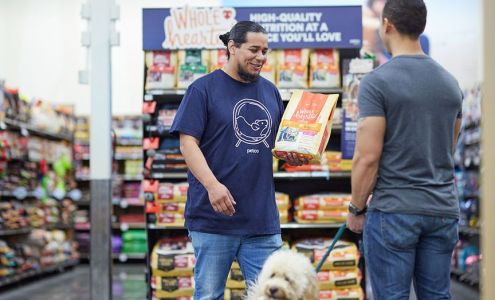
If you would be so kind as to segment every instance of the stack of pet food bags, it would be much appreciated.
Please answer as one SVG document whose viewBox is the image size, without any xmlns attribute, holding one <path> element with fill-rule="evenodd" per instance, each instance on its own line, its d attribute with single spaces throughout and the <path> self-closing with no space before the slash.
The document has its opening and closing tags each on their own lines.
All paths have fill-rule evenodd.
<svg viewBox="0 0 495 300">
<path fill-rule="evenodd" d="M 275 194 L 276 202 L 280 217 L 280 223 L 285 224 L 283 223 L 287 223 L 290 221 L 289 218 L 290 200 L 289 195 L 280 192 L 276 192 Z"/>
<path fill-rule="evenodd" d="M 360 285 L 362 276 L 358 266 L 360 254 L 355 244 L 347 241 L 338 241 L 317 275 L 319 283 L 320 291 L 319 299 L 343 300 L 352 299 L 360 300 L 364 299 L 364 295 Z M 316 267 L 324 255 L 333 240 L 320 238 L 309 239 L 301 240 L 293 245 L 293 250 L 306 255 L 314 265 Z"/>
<path fill-rule="evenodd" d="M 164 226 L 184 226 L 184 213 L 188 187 L 188 182 L 174 184 L 172 183 L 160 183 L 155 203 L 158 206 L 156 214 L 156 224 Z"/>
<path fill-rule="evenodd" d="M 325 151 L 322 156 L 320 163 L 312 163 L 300 166 L 292 166 L 286 163 L 283 166 L 286 172 L 340 172 L 351 171 L 352 167 L 352 160 L 346 159 L 342 159 L 342 153 L 337 151 Z"/>
<path fill-rule="evenodd" d="M 303 196 L 296 199 L 295 204 L 294 217 L 296 222 L 301 223 L 342 223 L 346 221 L 348 212 L 348 206 L 351 200 L 351 195 L 347 194 L 314 194 L 316 195 Z"/>
<path fill-rule="evenodd" d="M 245 295 L 246 284 L 238 263 L 236 261 L 232 264 L 230 272 L 228 276 L 226 284 L 226 288 L 224 296 L 224 300 L 242 300 Z"/>
<path fill-rule="evenodd" d="M 333 116 L 337 102 L 338 94 L 325 95 L 306 92 L 302 90 L 295 90 L 292 94 L 291 98 L 285 111 L 277 135 L 273 153 L 277 158 L 285 160 L 289 152 L 296 153 L 301 157 L 308 159 L 312 163 L 320 163 L 324 151 L 330 138 Z"/>
<path fill-rule="evenodd" d="M 192 245 L 186 235 L 180 237 L 168 238 L 162 239 L 156 243 L 151 254 L 151 267 L 152 271 L 151 278 L 152 300 L 173 299 L 192 300 L 194 292 L 194 281 L 193 270 L 195 263 L 194 251 Z"/>
</svg>

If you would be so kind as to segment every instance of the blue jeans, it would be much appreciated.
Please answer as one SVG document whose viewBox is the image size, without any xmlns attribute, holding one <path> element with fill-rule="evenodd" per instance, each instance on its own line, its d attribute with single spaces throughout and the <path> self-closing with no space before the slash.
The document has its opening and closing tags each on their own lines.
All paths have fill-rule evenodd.
<svg viewBox="0 0 495 300">
<path fill-rule="evenodd" d="M 364 254 L 367 266 L 367 271 L 370 276 L 374 299 L 381 300 L 408 300 L 412 280 L 418 300 L 451 299 L 450 292 L 450 267 L 452 252 L 458 240 L 458 220 L 453 218 L 446 218 L 409 214 L 392 214 L 375 211 L 367 212 L 363 238 L 364 246 Z"/>
<path fill-rule="evenodd" d="M 214 234 L 194 231 L 190 231 L 189 236 L 192 242 L 196 258 L 196 262 L 194 274 L 195 282 L 194 300 L 204 300 L 223 299 L 226 281 L 234 258 L 238 261 L 244 278 L 247 284 L 255 281 L 259 272 L 268 256 L 277 250 L 281 248 L 282 244 L 281 234 L 254 236 L 241 236 Z"/>
</svg>

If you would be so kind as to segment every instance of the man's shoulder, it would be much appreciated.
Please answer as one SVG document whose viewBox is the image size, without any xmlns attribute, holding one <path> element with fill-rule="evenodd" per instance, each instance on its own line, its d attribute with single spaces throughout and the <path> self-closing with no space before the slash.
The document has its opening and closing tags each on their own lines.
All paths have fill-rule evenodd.
<svg viewBox="0 0 495 300">
<path fill-rule="evenodd" d="M 193 81 L 190 85 L 192 87 L 198 90 L 202 91 L 208 88 L 211 84 L 213 82 L 218 78 L 218 69 L 214 71 L 209 73 Z"/>
</svg>

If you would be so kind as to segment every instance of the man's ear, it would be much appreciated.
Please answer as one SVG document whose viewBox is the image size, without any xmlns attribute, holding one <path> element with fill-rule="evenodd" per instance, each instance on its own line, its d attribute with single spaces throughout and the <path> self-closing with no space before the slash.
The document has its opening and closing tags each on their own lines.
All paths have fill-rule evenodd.
<svg viewBox="0 0 495 300">
<path fill-rule="evenodd" d="M 234 41 L 233 40 L 229 40 L 228 45 L 228 51 L 229 51 L 231 56 L 235 56 L 235 52 L 237 48 Z"/>
<path fill-rule="evenodd" d="M 390 22 L 388 18 L 383 18 L 383 24 L 384 32 L 389 33 L 395 28 L 393 24 Z"/>
</svg>

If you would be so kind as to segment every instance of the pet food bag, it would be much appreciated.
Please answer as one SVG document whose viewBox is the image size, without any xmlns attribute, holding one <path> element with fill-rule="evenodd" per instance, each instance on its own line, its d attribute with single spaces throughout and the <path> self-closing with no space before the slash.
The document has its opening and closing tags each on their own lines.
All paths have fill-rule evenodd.
<svg viewBox="0 0 495 300">
<path fill-rule="evenodd" d="M 188 277 L 193 276 L 193 270 L 195 263 L 194 251 L 191 243 L 187 237 L 180 237 L 176 238 L 165 238 L 156 243 L 151 254 L 151 267 L 153 276 L 166 277 Z"/>
<path fill-rule="evenodd" d="M 322 266 L 322 271 L 333 270 L 352 270 L 357 268 L 360 255 L 358 250 L 355 244 L 350 242 L 339 240 L 325 262 Z M 310 238 L 308 239 L 304 239 L 296 243 L 293 247 L 297 252 L 302 253 L 307 256 L 314 265 L 316 267 L 324 255 L 333 240 L 320 238 Z"/>
<path fill-rule="evenodd" d="M 347 209 L 343 210 L 332 210 L 328 211 L 320 210 L 299 210 L 295 213 L 294 218 L 297 223 L 341 223 L 346 221 L 348 214 Z"/>
<path fill-rule="evenodd" d="M 276 53 L 272 51 L 267 54 L 267 59 L 261 70 L 260 75 L 261 76 L 270 81 L 274 84 L 276 84 L 276 74 L 277 68 L 276 70 L 277 62 L 277 57 Z"/>
<path fill-rule="evenodd" d="M 290 200 L 289 195 L 284 193 L 277 192 L 276 191 L 275 196 L 277 207 L 280 210 L 286 210 L 289 208 Z"/>
<path fill-rule="evenodd" d="M 317 194 L 315 195 L 303 196 L 296 199 L 295 204 L 295 209 L 298 210 L 346 210 L 351 200 L 351 195 L 347 194 Z"/>
<path fill-rule="evenodd" d="M 334 113 L 338 98 L 337 94 L 328 95 L 311 93 L 300 90 L 295 90 L 292 94 L 291 98 L 285 111 L 277 135 L 273 154 L 280 159 L 285 159 L 288 152 L 294 152 L 310 160 L 310 163 L 319 163 L 330 138 L 333 114 Z"/>
<path fill-rule="evenodd" d="M 309 84 L 310 88 L 335 88 L 340 86 L 339 56 L 338 50 L 334 49 L 315 49 L 311 51 L 310 58 L 310 82 Z"/>
<path fill-rule="evenodd" d="M 282 50 L 277 50 L 277 62 L 278 66 L 277 73 L 277 86 L 281 88 L 308 88 L 307 80 L 308 74 L 309 50 L 307 49 L 286 49 Z"/>
<path fill-rule="evenodd" d="M 162 298 L 175 298 L 185 296 L 192 297 L 194 293 L 194 276 L 176 277 L 169 277 L 151 276 L 151 287 L 155 292 L 157 297 Z"/>
<path fill-rule="evenodd" d="M 211 72 L 215 70 L 223 68 L 223 66 L 227 63 L 228 59 L 227 54 L 227 49 L 215 49 L 209 51 L 210 71 Z"/>
<path fill-rule="evenodd" d="M 245 289 L 226 289 L 224 295 L 224 300 L 244 300 L 245 298 Z"/>
<path fill-rule="evenodd" d="M 364 295 L 363 291 L 359 288 L 353 288 L 355 289 L 350 289 L 338 290 L 340 289 L 332 290 L 320 290 L 319 295 L 319 299 L 322 300 L 364 300 Z"/>
<path fill-rule="evenodd" d="M 236 269 L 232 268 L 227 279 L 226 286 L 226 288 L 233 289 L 244 289 L 246 288 L 246 284 L 244 278 L 240 269 Z"/>
<path fill-rule="evenodd" d="M 357 268 L 353 270 L 337 271 L 322 271 L 317 274 L 318 281 L 320 290 L 346 289 L 352 288 L 359 287 L 361 280 L 362 276 L 359 269 Z"/>
<path fill-rule="evenodd" d="M 179 68 L 178 81 L 177 88 L 186 88 L 195 80 L 207 74 L 208 70 L 208 51 L 199 49 L 189 49 L 187 50 L 179 50 L 178 52 Z"/>
<path fill-rule="evenodd" d="M 146 80 L 146 84 L 145 88 L 147 91 L 161 89 L 170 89 L 175 88 L 176 84 L 177 55 L 175 51 L 155 51 L 151 52 L 147 52 L 145 57 L 147 69 Z"/>
</svg>

